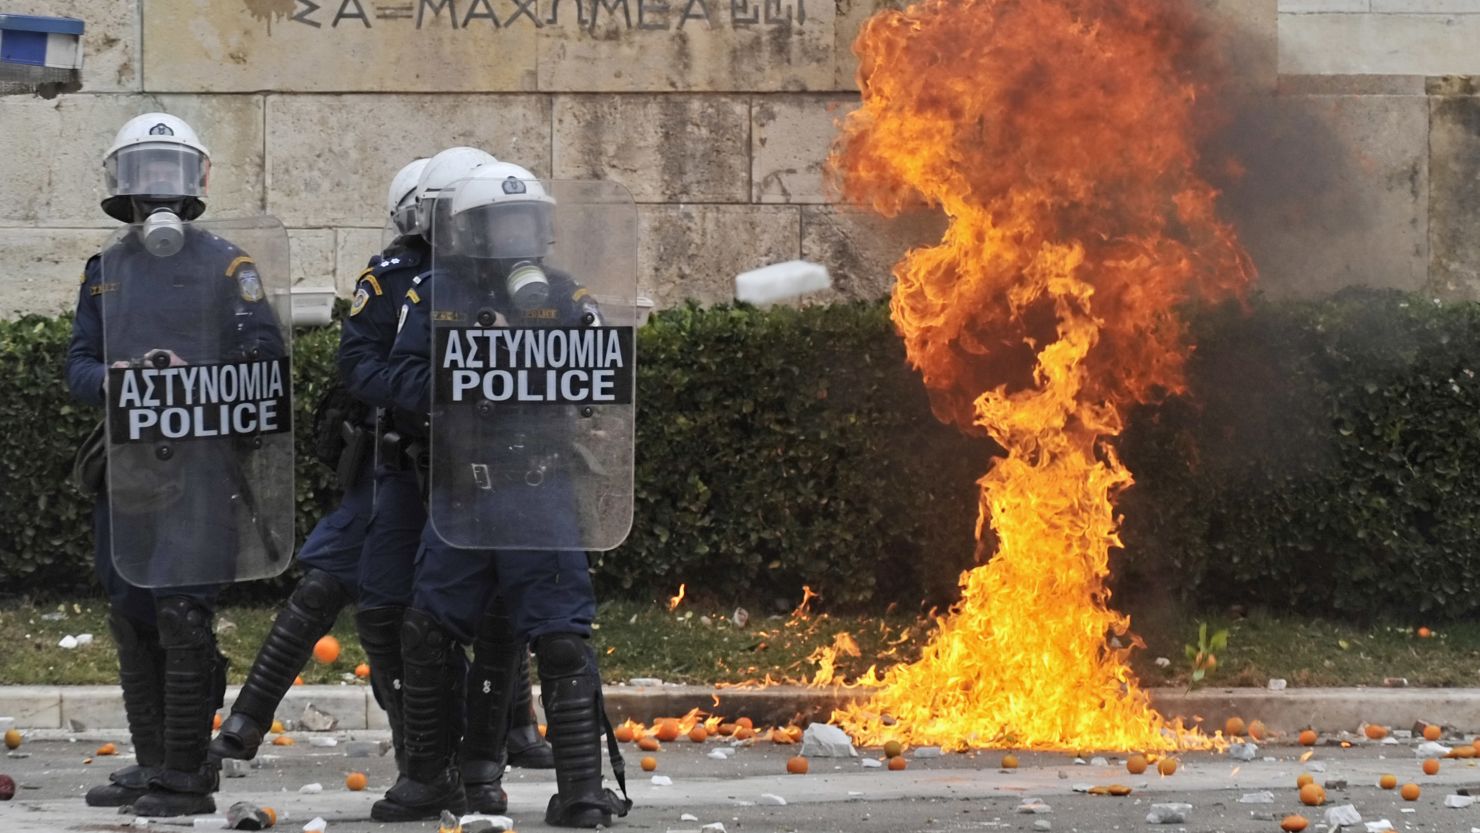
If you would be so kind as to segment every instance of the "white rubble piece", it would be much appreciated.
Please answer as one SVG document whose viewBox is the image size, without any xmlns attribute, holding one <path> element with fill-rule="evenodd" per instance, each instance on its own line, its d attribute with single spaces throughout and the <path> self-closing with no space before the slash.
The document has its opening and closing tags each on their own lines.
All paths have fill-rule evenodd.
<svg viewBox="0 0 1480 833">
<path fill-rule="evenodd" d="M 683 813 L 680 817 L 680 821 L 699 821 L 698 817 L 692 814 L 688 813 Z"/>
<path fill-rule="evenodd" d="M 917 759 L 938 758 L 943 756 L 943 752 L 939 746 L 928 746 L 916 748 L 911 755 Z"/>
<path fill-rule="evenodd" d="M 1171 660 L 1166 657 L 1157 657 L 1154 662 L 1157 667 L 1166 668 L 1171 665 Z"/>
<path fill-rule="evenodd" d="M 1284 691 L 1287 687 L 1287 680 L 1280 678 L 1272 678 L 1268 680 L 1267 689 L 1271 691 Z"/>
<path fill-rule="evenodd" d="M 299 794 L 319 794 L 323 792 L 323 787 L 321 783 L 316 782 L 303 785 L 299 790 Z"/>
<path fill-rule="evenodd" d="M 758 305 L 762 305 L 799 296 L 808 293 L 827 289 L 832 285 L 826 266 L 802 260 L 793 260 L 743 272 L 735 277 L 735 296 L 738 301 Z"/>
<path fill-rule="evenodd" d="M 321 817 L 316 817 L 303 826 L 302 830 L 306 833 L 324 833 L 327 829 L 327 821 Z"/>
<path fill-rule="evenodd" d="M 1362 823 L 1362 817 L 1353 804 L 1346 804 L 1328 808 L 1324 815 L 1325 824 L 1333 828 L 1355 826 Z"/>
<path fill-rule="evenodd" d="M 1415 750 L 1416 757 L 1421 758 L 1441 758 L 1447 755 L 1452 749 L 1436 742 L 1425 741 L 1417 746 Z"/>
<path fill-rule="evenodd" d="M 1016 812 L 1020 814 L 1047 814 L 1052 812 L 1051 807 L 1039 798 L 1030 797 L 1023 799 L 1021 804 L 1017 808 Z"/>
<path fill-rule="evenodd" d="M 312 737 L 309 742 L 311 746 L 323 748 L 332 748 L 338 745 L 337 739 L 330 737 Z"/>
<path fill-rule="evenodd" d="M 1102 756 L 1092 757 L 1090 761 L 1090 765 L 1095 766 L 1109 766 L 1109 762 L 1107 758 Z"/>
<path fill-rule="evenodd" d="M 308 731 L 322 732 L 331 731 L 338 726 L 338 718 L 332 714 L 319 708 L 312 703 L 307 703 L 299 723 L 302 728 Z"/>
<path fill-rule="evenodd" d="M 1258 745 L 1251 743 L 1236 743 L 1229 746 L 1227 752 L 1228 757 L 1241 761 L 1254 761 L 1258 755 Z"/>
<path fill-rule="evenodd" d="M 87 633 L 77 635 L 76 639 L 77 645 L 80 647 L 90 645 L 94 640 L 93 634 Z"/>
<path fill-rule="evenodd" d="M 1273 793 L 1268 791 L 1261 791 L 1242 795 L 1238 800 L 1238 803 L 1245 804 L 1273 804 L 1275 799 Z"/>
<path fill-rule="evenodd" d="M 724 825 L 720 822 L 713 822 L 702 826 L 701 829 L 702 833 L 726 833 Z"/>
<path fill-rule="evenodd" d="M 471 814 L 460 817 L 459 823 L 462 833 L 501 833 L 512 830 L 514 826 L 513 820 L 509 816 L 482 814 Z"/>
<path fill-rule="evenodd" d="M 79 644 L 77 638 L 71 635 L 66 635 L 58 643 L 59 647 L 68 650 L 75 649 Z"/>
<path fill-rule="evenodd" d="M 718 747 L 709 751 L 705 757 L 717 760 L 729 760 L 734 751 L 731 747 Z"/>
<path fill-rule="evenodd" d="M 673 783 L 671 777 L 663 775 L 654 775 L 651 779 L 651 783 L 656 786 L 671 786 Z"/>
<path fill-rule="evenodd" d="M 850 737 L 842 729 L 828 724 L 813 722 L 804 731 L 800 755 L 804 757 L 857 757 L 857 752 Z"/>
<path fill-rule="evenodd" d="M 880 768 L 884 766 L 883 762 L 874 758 L 862 758 L 861 763 L 864 768 Z"/>
<path fill-rule="evenodd" d="M 1383 819 L 1380 820 L 1366 823 L 1365 826 L 1367 833 L 1388 833 L 1395 829 L 1389 820 Z"/>
<path fill-rule="evenodd" d="M 1146 819 L 1148 824 L 1185 824 L 1193 806 L 1186 803 L 1159 803 L 1152 805 Z"/>
<path fill-rule="evenodd" d="M 787 802 L 785 798 L 775 794 L 766 793 L 761 795 L 759 803 L 765 805 L 785 806 Z"/>
<path fill-rule="evenodd" d="M 739 628 L 744 628 L 748 623 L 750 616 L 749 612 L 744 607 L 737 607 L 732 615 L 731 620 L 734 625 Z"/>
<path fill-rule="evenodd" d="M 1453 809 L 1462 809 L 1470 806 L 1475 803 L 1477 797 L 1454 794 L 1446 795 L 1444 803 L 1445 807 Z"/>
</svg>

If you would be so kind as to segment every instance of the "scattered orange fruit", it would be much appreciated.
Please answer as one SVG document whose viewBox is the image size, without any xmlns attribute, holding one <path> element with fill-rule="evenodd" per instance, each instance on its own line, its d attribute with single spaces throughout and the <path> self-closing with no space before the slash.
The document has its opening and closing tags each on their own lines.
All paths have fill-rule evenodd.
<svg viewBox="0 0 1480 833">
<path fill-rule="evenodd" d="M 547 731 L 547 724 L 538 724 L 537 728 L 540 735 L 543 739 L 546 735 Z"/>
<path fill-rule="evenodd" d="M 785 730 L 780 728 L 775 728 L 770 734 L 770 739 L 773 743 L 787 745 L 794 744 L 795 740 L 791 734 Z"/>
<path fill-rule="evenodd" d="M 1420 797 L 1421 791 L 1418 785 L 1411 783 L 1407 783 L 1401 787 L 1400 794 L 1403 799 L 1409 801 L 1415 801 Z"/>
<path fill-rule="evenodd" d="M 891 740 L 884 743 L 883 750 L 887 758 L 892 758 L 900 756 L 903 751 L 903 746 L 898 740 Z"/>
<path fill-rule="evenodd" d="M 1477 736 L 1472 742 L 1472 746 L 1480 752 L 1480 736 Z"/>
<path fill-rule="evenodd" d="M 734 735 L 738 725 L 734 723 L 721 723 L 718 727 L 718 731 L 719 735 L 727 737 Z"/>
<path fill-rule="evenodd" d="M 1373 724 L 1366 724 L 1364 731 L 1367 738 L 1373 740 L 1380 740 L 1386 737 L 1388 733 L 1388 729 L 1384 726 Z"/>
<path fill-rule="evenodd" d="M 213 717 L 213 730 L 219 730 L 222 724 L 222 716 L 217 712 Z"/>
<path fill-rule="evenodd" d="M 1436 775 L 1439 771 L 1440 767 L 1439 760 L 1432 758 L 1423 760 L 1421 768 L 1424 774 L 1431 776 Z"/>
<path fill-rule="evenodd" d="M 1451 757 L 1464 759 L 1475 758 L 1479 753 L 1474 746 L 1459 746 L 1451 750 L 1452 751 L 1445 757 Z"/>
<path fill-rule="evenodd" d="M 1397 777 L 1393 774 L 1384 774 L 1380 776 L 1378 784 L 1380 788 L 1387 790 L 1393 789 L 1397 787 Z"/>
<path fill-rule="evenodd" d="M 1281 830 L 1291 833 L 1297 833 L 1306 829 L 1308 825 L 1308 820 L 1299 815 L 1293 814 L 1284 818 L 1281 823 Z"/>
<path fill-rule="evenodd" d="M 1417 628 L 1417 635 L 1421 638 L 1427 639 L 1432 637 L 1433 633 L 1431 629 L 1425 626 Z"/>
<path fill-rule="evenodd" d="M 901 756 L 890 758 L 888 762 L 888 769 L 895 771 L 905 770 L 907 766 L 907 762 L 905 758 Z"/>
<path fill-rule="evenodd" d="M 274 826 L 277 820 L 276 811 L 270 807 L 262 807 L 261 810 L 267 817 L 269 827 Z"/>
<path fill-rule="evenodd" d="M 657 738 L 652 736 L 644 736 L 638 742 L 638 746 L 640 750 L 650 752 L 658 751 L 661 747 Z"/>
<path fill-rule="evenodd" d="M 708 735 L 706 728 L 702 725 L 695 725 L 690 731 L 688 735 L 689 739 L 696 743 L 702 743 L 707 739 Z"/>
<path fill-rule="evenodd" d="M 1109 795 L 1120 797 L 1129 796 L 1132 792 L 1132 788 L 1126 785 L 1112 784 L 1106 789 Z"/>
<path fill-rule="evenodd" d="M 1235 716 L 1227 719 L 1225 723 L 1224 731 L 1225 737 L 1241 737 L 1246 734 L 1247 728 L 1245 723 L 1242 718 Z"/>
<path fill-rule="evenodd" d="M 784 731 L 789 735 L 793 742 L 800 742 L 803 736 L 803 729 L 799 726 L 794 725 L 786 727 Z"/>
<path fill-rule="evenodd" d="M 368 678 L 370 675 L 370 666 L 366 663 L 360 663 L 354 668 L 354 673 L 357 678 L 364 679 Z"/>
<path fill-rule="evenodd" d="M 617 727 L 614 732 L 617 741 L 625 743 L 633 741 L 633 731 L 631 726 L 625 724 Z"/>
<path fill-rule="evenodd" d="M 1314 746 L 1318 739 L 1318 734 L 1312 729 L 1304 729 L 1299 736 L 1299 741 L 1302 746 Z"/>
<path fill-rule="evenodd" d="M 111 742 L 105 743 L 96 750 L 95 755 L 100 756 L 111 756 L 116 754 L 116 745 Z"/>
<path fill-rule="evenodd" d="M 748 717 L 740 717 L 735 722 L 735 726 L 753 730 L 754 726 L 753 721 Z"/>
<path fill-rule="evenodd" d="M 297 686 L 301 686 L 305 684 L 305 682 L 302 676 L 298 674 L 295 678 L 293 685 Z"/>
<path fill-rule="evenodd" d="M 1314 783 L 1314 777 L 1308 773 L 1302 773 L 1296 778 L 1297 788 L 1302 788 L 1308 784 Z"/>
<path fill-rule="evenodd" d="M 786 767 L 788 773 L 793 774 L 806 774 L 809 769 L 809 764 L 808 759 L 799 755 L 788 759 Z"/>
<path fill-rule="evenodd" d="M 1169 776 L 1175 773 L 1178 767 L 1178 762 L 1176 758 L 1167 757 L 1162 759 L 1157 762 L 1157 767 L 1160 774 L 1164 776 Z"/>
<path fill-rule="evenodd" d="M 1318 806 L 1323 805 L 1326 801 L 1326 795 L 1323 788 L 1319 785 L 1314 783 L 1308 783 L 1300 788 L 1299 793 L 1300 802 L 1308 806 Z"/>
<path fill-rule="evenodd" d="M 1442 731 L 1441 727 L 1435 724 L 1426 724 L 1423 729 L 1422 735 L 1425 740 L 1432 741 L 1437 741 L 1442 735 Z"/>
<path fill-rule="evenodd" d="M 352 772 L 346 777 L 345 784 L 350 791 L 361 791 L 365 789 L 368 783 L 366 774 L 360 772 Z"/>
<path fill-rule="evenodd" d="M 279 746 L 289 746 L 294 745 L 295 741 L 290 737 L 286 735 L 279 735 L 273 739 L 272 744 Z"/>
<path fill-rule="evenodd" d="M 22 735 L 17 729 L 10 729 L 5 732 L 4 737 L 4 744 L 8 749 L 13 750 L 21 746 L 22 742 Z"/>
<path fill-rule="evenodd" d="M 644 756 L 640 762 L 641 768 L 645 771 L 649 772 L 654 771 L 657 767 L 657 760 L 651 756 Z"/>
<path fill-rule="evenodd" d="M 269 731 L 272 733 L 281 733 L 285 731 L 285 727 L 280 720 L 274 720 Z"/>
<path fill-rule="evenodd" d="M 1266 726 L 1261 720 L 1255 719 L 1248 724 L 1248 733 L 1251 738 L 1258 741 L 1263 741 L 1267 739 L 1269 734 Z"/>
<path fill-rule="evenodd" d="M 1015 769 L 1019 767 L 1019 762 L 1016 756 L 1011 754 L 1003 755 L 1001 762 L 1001 769 Z"/>
<path fill-rule="evenodd" d="M 665 719 L 659 722 L 655 733 L 658 740 L 665 742 L 670 742 L 676 740 L 680 733 L 680 726 L 677 720 L 669 719 Z"/>
<path fill-rule="evenodd" d="M 336 661 L 340 655 L 341 647 L 337 639 L 331 635 L 324 635 L 315 645 L 313 651 L 314 659 L 322 664 L 330 664 Z"/>
<path fill-rule="evenodd" d="M 1144 773 L 1147 769 L 1149 764 L 1145 756 L 1141 754 L 1134 754 L 1128 758 L 1126 766 L 1129 773 L 1138 775 Z"/>
<path fill-rule="evenodd" d="M 746 740 L 754 737 L 754 732 L 753 728 L 741 725 L 737 725 L 735 730 L 734 737 L 740 740 Z"/>
</svg>

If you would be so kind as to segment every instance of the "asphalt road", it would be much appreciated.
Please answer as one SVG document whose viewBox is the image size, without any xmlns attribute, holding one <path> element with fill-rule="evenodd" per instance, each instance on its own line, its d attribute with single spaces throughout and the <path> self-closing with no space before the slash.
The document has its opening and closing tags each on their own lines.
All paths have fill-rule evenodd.
<svg viewBox="0 0 1480 833">
<path fill-rule="evenodd" d="M 1110 755 L 1106 765 L 1076 764 L 1072 755 L 1026 752 L 1017 770 L 1001 770 L 1001 752 L 949 754 L 931 759 L 908 754 L 908 769 L 864 768 L 862 757 L 879 758 L 878 750 L 862 750 L 860 759 L 811 758 L 808 775 L 787 775 L 785 762 L 798 748 L 762 743 L 737 749 L 726 761 L 707 756 L 725 741 L 696 744 L 685 740 L 664 745 L 655 774 L 640 771 L 638 750 L 626 744 L 634 810 L 613 828 L 636 831 L 695 831 L 717 822 L 729 833 L 740 831 L 1035 831 L 1035 823 L 1048 822 L 1052 831 L 1277 831 L 1285 814 L 1302 811 L 1316 832 L 1326 809 L 1300 806 L 1294 780 L 1304 771 L 1328 786 L 1328 807 L 1353 803 L 1365 823 L 1349 829 L 1365 833 L 1367 823 L 1387 819 L 1397 831 L 1467 832 L 1480 827 L 1480 804 L 1458 810 L 1445 807 L 1445 797 L 1469 786 L 1480 794 L 1480 763 L 1447 759 L 1436 776 L 1422 776 L 1412 740 L 1395 745 L 1361 744 L 1350 749 L 1322 745 L 1306 764 L 1298 759 L 1307 750 L 1294 746 L 1267 746 L 1255 761 L 1239 762 L 1217 753 L 1184 753 L 1178 772 L 1170 777 L 1129 775 L 1121 757 Z M 247 800 L 271 806 L 280 814 L 277 830 L 298 831 L 315 816 L 326 819 L 330 833 L 357 831 L 436 831 L 435 822 L 383 825 L 369 820 L 369 806 L 392 782 L 395 767 L 390 757 L 348 758 L 343 744 L 350 739 L 383 739 L 385 732 L 332 732 L 340 747 L 314 747 L 299 733 L 299 744 L 264 752 L 264 766 L 243 777 L 224 779 L 217 801 L 221 813 L 234 801 Z M 33 734 L 15 755 L 0 759 L 0 770 L 21 785 L 14 800 L 0 804 L 0 832 L 133 830 L 133 816 L 85 807 L 81 795 L 129 756 L 82 761 L 104 740 L 124 740 L 100 731 L 71 736 L 55 731 Z M 505 782 L 511 797 L 510 814 L 519 832 L 544 830 L 543 809 L 554 787 L 552 772 L 512 770 Z M 1181 802 L 1193 805 L 1185 823 L 1155 827 L 1145 820 L 1152 803 Z M 1376 786 L 1379 775 L 1390 772 L 1422 786 L 1422 796 L 1412 803 Z M 1131 786 L 1133 793 L 1123 798 L 1088 795 L 1074 789 L 1111 784 Z M 355 794 L 344 787 L 345 774 L 356 769 L 369 774 L 369 790 Z M 192 828 L 193 819 L 153 821 L 151 828 L 164 831 Z M 1031 815 L 1018 811 L 1027 798 L 1038 798 L 1050 811 Z M 1242 796 L 1268 790 L 1274 803 L 1241 803 Z M 304 795 L 299 788 L 317 782 L 324 792 Z M 667 775 L 672 785 L 654 785 L 652 775 Z"/>
</svg>

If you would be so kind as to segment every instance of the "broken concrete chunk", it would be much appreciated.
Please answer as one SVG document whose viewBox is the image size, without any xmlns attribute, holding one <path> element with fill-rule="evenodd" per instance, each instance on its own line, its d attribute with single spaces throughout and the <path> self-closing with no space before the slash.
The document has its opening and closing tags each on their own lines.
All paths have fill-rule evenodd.
<svg viewBox="0 0 1480 833">
<path fill-rule="evenodd" d="M 1446 796 L 1444 803 L 1445 808 L 1460 809 L 1470 806 L 1475 803 L 1476 798 L 1471 796 L 1451 794 Z"/>
<path fill-rule="evenodd" d="M 1108 766 L 1109 762 L 1108 759 L 1102 756 L 1092 757 L 1090 761 L 1090 765 L 1095 766 Z"/>
<path fill-rule="evenodd" d="M 327 822 L 321 817 L 316 817 L 303 826 L 302 830 L 306 833 L 324 833 L 327 828 Z"/>
<path fill-rule="evenodd" d="M 1231 759 L 1242 761 L 1254 761 L 1258 755 L 1258 745 L 1251 743 L 1235 743 L 1228 747 L 1227 754 Z"/>
<path fill-rule="evenodd" d="M 1369 822 L 1364 825 L 1368 833 L 1387 833 L 1394 830 L 1393 826 L 1389 820 L 1382 819 L 1375 822 Z"/>
<path fill-rule="evenodd" d="M 1245 804 L 1270 804 L 1274 803 L 1274 796 L 1272 792 L 1266 791 L 1244 794 L 1238 799 L 1238 803 Z"/>
<path fill-rule="evenodd" d="M 1269 691 L 1284 691 L 1287 687 L 1287 680 L 1280 678 L 1272 678 L 1268 680 L 1267 687 Z"/>
<path fill-rule="evenodd" d="M 805 757 L 857 757 L 857 752 L 849 736 L 840 728 L 822 723 L 812 723 L 806 729 L 803 735 L 803 742 L 800 754 Z M 916 757 L 920 756 L 917 750 Z"/>
<path fill-rule="evenodd" d="M 1436 742 L 1426 741 L 1415 748 L 1416 757 L 1421 758 L 1428 758 L 1432 757 L 1441 758 L 1448 754 L 1452 748 Z"/>
<path fill-rule="evenodd" d="M 880 768 L 884 766 L 883 762 L 877 759 L 871 758 L 865 758 L 860 762 L 864 768 Z"/>
<path fill-rule="evenodd" d="M 338 720 L 336 716 L 317 707 L 312 703 L 308 703 L 305 708 L 299 722 L 303 729 L 316 732 L 331 731 L 338 726 Z"/>
<path fill-rule="evenodd" d="M 698 817 L 692 814 L 688 813 L 683 813 L 680 817 L 680 821 L 699 821 Z"/>
<path fill-rule="evenodd" d="M 663 775 L 653 775 L 651 781 L 651 783 L 656 786 L 670 786 L 673 784 L 671 777 Z"/>
<path fill-rule="evenodd" d="M 458 822 L 462 833 L 500 833 L 511 830 L 514 826 L 511 818 L 507 816 L 483 814 L 470 814 L 460 818 Z"/>
<path fill-rule="evenodd" d="M 314 737 L 310 739 L 310 745 L 315 747 L 326 748 L 336 747 L 338 743 L 337 739 L 330 737 Z"/>
<path fill-rule="evenodd" d="M 725 828 L 721 822 L 715 822 L 713 823 L 705 824 L 700 828 L 703 833 L 725 833 Z"/>
<path fill-rule="evenodd" d="M 321 783 L 316 782 L 303 785 L 298 791 L 302 794 L 319 794 L 323 792 L 323 787 Z"/>
<path fill-rule="evenodd" d="M 1146 819 L 1148 824 L 1185 824 L 1193 806 L 1186 803 L 1162 803 L 1152 805 Z"/>
<path fill-rule="evenodd" d="M 938 758 L 943 756 L 943 752 L 939 746 L 917 747 L 913 752 L 913 756 L 917 759 Z"/>
</svg>

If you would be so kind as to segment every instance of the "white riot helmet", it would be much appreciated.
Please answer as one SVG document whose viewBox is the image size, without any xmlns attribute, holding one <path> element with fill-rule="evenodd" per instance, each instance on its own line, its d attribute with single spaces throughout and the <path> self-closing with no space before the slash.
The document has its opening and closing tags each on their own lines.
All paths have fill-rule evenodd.
<svg viewBox="0 0 1480 833">
<path fill-rule="evenodd" d="M 475 148 L 460 146 L 446 149 L 433 156 L 423 170 L 418 180 L 414 194 L 416 222 L 416 231 L 429 239 L 433 224 L 432 214 L 444 189 L 469 175 L 480 166 L 497 161 L 492 155 Z"/>
<path fill-rule="evenodd" d="M 415 233 L 416 228 L 414 195 L 421 176 L 431 160 L 424 157 L 419 158 L 404 166 L 393 178 L 390 184 L 387 197 L 387 208 L 397 232 L 402 235 Z"/>
<path fill-rule="evenodd" d="M 451 231 L 448 240 L 451 250 L 459 256 L 498 261 L 509 298 L 516 308 L 526 309 L 544 305 L 550 290 L 549 281 L 538 261 L 549 255 L 555 241 L 553 217 L 555 201 L 544 186 L 526 168 L 506 162 L 495 162 L 480 167 L 469 177 L 456 185 L 451 201 Z"/>
<path fill-rule="evenodd" d="M 142 199 L 167 205 L 185 220 L 192 220 L 203 212 L 210 167 L 209 153 L 191 126 L 178 117 L 163 113 L 148 113 L 129 120 L 118 132 L 104 159 L 105 178 L 108 195 L 100 204 L 108 215 L 123 222 L 135 222 L 132 200 Z"/>
</svg>

